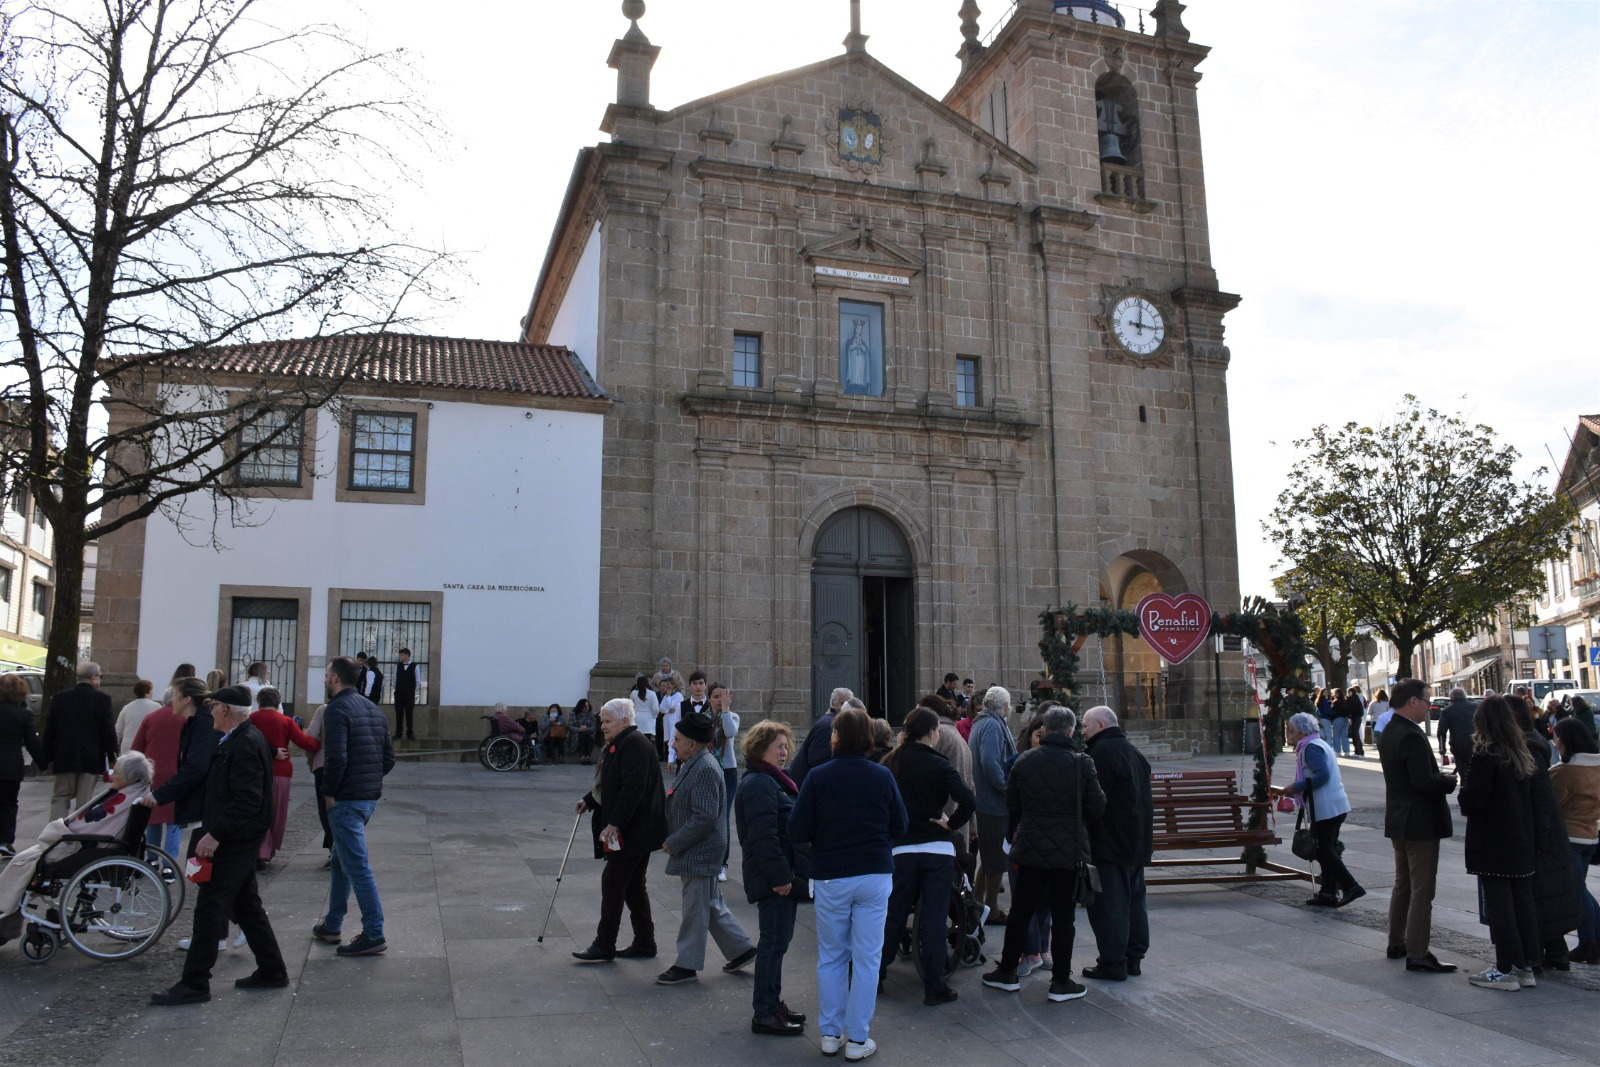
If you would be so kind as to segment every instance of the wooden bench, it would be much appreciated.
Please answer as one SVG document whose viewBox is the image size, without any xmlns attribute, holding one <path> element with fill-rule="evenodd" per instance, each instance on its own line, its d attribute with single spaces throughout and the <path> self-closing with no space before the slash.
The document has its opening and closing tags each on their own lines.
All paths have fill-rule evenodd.
<svg viewBox="0 0 1600 1067">
<path fill-rule="evenodd" d="M 1152 771 L 1154 851 L 1244 849 L 1281 844 L 1281 839 L 1270 828 L 1269 803 L 1254 801 L 1239 792 L 1234 771 L 1200 771 L 1176 772 Z M 1191 874 L 1146 877 L 1149 885 L 1216 884 L 1262 881 L 1312 880 L 1312 873 L 1271 862 L 1253 863 L 1240 856 L 1236 858 L 1152 858 L 1150 868 L 1244 865 L 1244 874 Z M 1251 830 L 1248 825 L 1250 812 L 1262 812 L 1261 829 Z"/>
</svg>

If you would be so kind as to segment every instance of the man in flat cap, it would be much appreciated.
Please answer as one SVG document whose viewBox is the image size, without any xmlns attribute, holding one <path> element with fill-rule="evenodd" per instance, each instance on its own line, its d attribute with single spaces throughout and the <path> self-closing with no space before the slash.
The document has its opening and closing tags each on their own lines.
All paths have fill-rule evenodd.
<svg viewBox="0 0 1600 1067">
<path fill-rule="evenodd" d="M 726 851 L 728 817 L 722 768 L 716 753 L 711 751 L 716 730 L 710 717 L 701 713 L 685 713 L 677 723 L 672 744 L 680 771 L 668 799 L 668 835 L 662 849 L 669 857 L 665 872 L 682 878 L 681 918 L 675 964 L 657 978 L 657 984 L 672 985 L 695 981 L 704 962 L 708 930 L 727 960 L 723 971 L 733 972 L 752 962 L 757 950 L 725 905 L 717 878 Z"/>
<path fill-rule="evenodd" d="M 286 966 L 258 891 L 255 856 L 271 822 L 272 751 L 266 739 L 249 720 L 253 695 L 245 686 L 235 684 L 209 694 L 213 727 L 221 736 L 206 773 L 200 834 L 193 846 L 193 856 L 211 864 L 209 879 L 200 882 L 193 918 L 194 925 L 181 981 L 151 996 L 151 1004 L 168 1006 L 210 1001 L 210 977 L 231 915 L 241 929 L 255 958 L 255 972 L 234 982 L 236 987 L 248 989 L 283 988 L 289 984 Z"/>
</svg>

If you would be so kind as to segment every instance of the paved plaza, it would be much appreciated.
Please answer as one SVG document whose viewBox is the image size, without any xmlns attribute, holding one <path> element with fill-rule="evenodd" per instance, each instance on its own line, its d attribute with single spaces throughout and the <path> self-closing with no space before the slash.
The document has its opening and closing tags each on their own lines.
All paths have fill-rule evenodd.
<svg viewBox="0 0 1600 1067">
<path fill-rule="evenodd" d="M 13 942 L 0 950 L 0 1063 L 185 1067 L 327 1065 L 657 1065 L 677 1067 L 817 1062 L 814 932 L 809 908 L 803 908 L 785 971 L 787 1002 L 812 1018 L 802 1039 L 750 1035 L 750 975 L 724 975 L 714 948 L 698 984 L 659 988 L 652 978 L 668 966 L 677 917 L 677 884 L 652 860 L 650 884 L 663 957 L 580 967 L 568 954 L 590 943 L 597 914 L 599 865 L 590 854 L 586 816 L 544 944 L 536 942 L 573 820 L 572 807 L 593 769 L 574 765 L 497 775 L 472 764 L 401 762 L 370 829 L 391 948 L 382 958 L 340 959 L 307 933 L 322 911 L 327 879 L 306 774 L 297 775 L 289 842 L 262 885 L 294 981 L 289 989 L 246 993 L 231 986 L 252 968 L 247 949 L 223 953 L 209 1005 L 149 1008 L 148 994 L 177 980 L 189 910 L 152 950 L 131 961 L 98 964 L 66 948 L 44 966 L 27 963 Z M 1341 763 L 1356 809 L 1344 832 L 1347 862 L 1371 894 L 1339 914 L 1304 909 L 1305 883 L 1247 887 L 1172 887 L 1151 893 L 1152 948 L 1141 977 L 1121 984 L 1091 983 L 1087 998 L 1062 1005 L 1046 1002 L 1047 973 L 1026 977 L 1020 995 L 985 989 L 975 968 L 952 976 L 960 1001 L 926 1009 L 910 962 L 896 963 L 873 1024 L 880 1064 L 1187 1065 L 1349 1064 L 1496 1065 L 1600 1063 L 1600 967 L 1546 976 L 1537 989 L 1508 993 L 1471 988 L 1463 975 L 1415 975 L 1383 957 L 1390 854 L 1381 834 L 1381 775 L 1371 757 Z M 1482 967 L 1491 954 L 1458 837 L 1444 844 L 1435 951 L 1464 969 Z M 41 826 L 49 785 L 25 783 L 20 843 Z M 1248 780 L 1248 764 L 1236 757 L 1205 757 L 1160 769 L 1236 769 Z M 739 890 L 736 843 L 729 903 L 752 936 L 756 915 Z M 1092 936 L 1080 914 L 1075 968 L 1093 961 Z"/>
</svg>

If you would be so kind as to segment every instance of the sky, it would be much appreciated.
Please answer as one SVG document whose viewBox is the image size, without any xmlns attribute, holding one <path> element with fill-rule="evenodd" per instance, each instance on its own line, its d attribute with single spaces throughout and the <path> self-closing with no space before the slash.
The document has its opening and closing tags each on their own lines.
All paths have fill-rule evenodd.
<svg viewBox="0 0 1600 1067">
<path fill-rule="evenodd" d="M 1522 454 L 1524 473 L 1561 463 L 1578 415 L 1600 412 L 1594 363 L 1600 224 L 1590 199 L 1600 168 L 1600 0 L 1407 0 L 1192 0 L 1183 18 L 1195 43 L 1210 46 L 1199 94 L 1213 260 L 1221 287 L 1244 298 L 1226 320 L 1242 593 L 1268 595 L 1276 557 L 1262 529 L 1303 438 L 1314 425 L 1385 422 L 1405 394 L 1488 425 Z M 333 18 L 372 43 L 414 50 L 417 90 L 437 113 L 441 134 L 415 163 L 415 188 L 400 194 L 398 221 L 423 239 L 461 254 L 467 272 L 457 299 L 430 322 L 437 333 L 503 339 L 516 337 L 578 149 L 605 139 L 597 127 L 616 86 L 605 57 L 628 25 L 616 0 L 504 2 L 391 0 L 363 11 L 340 0 L 276 0 L 263 9 L 272 18 Z M 848 27 L 848 0 L 760 3 L 749 0 L 649 0 L 640 27 L 661 50 L 652 78 L 652 103 L 662 108 L 837 54 Z M 956 76 L 960 0 L 862 0 L 869 52 L 937 97 Z M 980 0 L 984 31 L 1004 17 L 1010 2 Z"/>
</svg>

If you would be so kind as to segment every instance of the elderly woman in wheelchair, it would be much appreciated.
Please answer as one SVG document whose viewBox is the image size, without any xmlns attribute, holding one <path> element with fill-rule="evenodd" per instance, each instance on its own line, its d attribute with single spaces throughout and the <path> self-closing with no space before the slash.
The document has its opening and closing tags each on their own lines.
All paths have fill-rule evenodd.
<svg viewBox="0 0 1600 1067">
<path fill-rule="evenodd" d="M 143 754 L 129 751 L 116 761 L 109 787 L 84 806 L 44 826 L 35 844 L 19 852 L 0 873 L 0 944 L 19 935 L 25 921 L 29 928 L 23 953 L 37 962 L 49 957 L 63 936 L 87 955 L 115 959 L 138 953 L 157 938 L 167 925 L 168 887 L 144 859 L 142 835 L 150 810 L 136 802 L 151 793 L 153 766 Z"/>
</svg>

